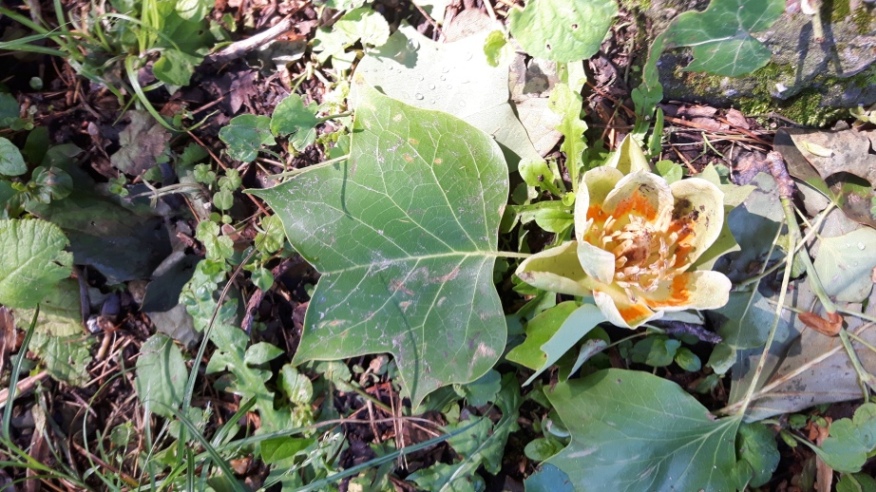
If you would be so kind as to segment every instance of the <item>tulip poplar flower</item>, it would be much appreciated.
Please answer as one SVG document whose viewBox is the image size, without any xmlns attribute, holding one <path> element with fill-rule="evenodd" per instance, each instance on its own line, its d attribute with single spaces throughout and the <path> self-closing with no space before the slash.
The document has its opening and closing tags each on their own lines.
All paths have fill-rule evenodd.
<svg viewBox="0 0 876 492">
<path fill-rule="evenodd" d="M 662 317 L 665 312 L 692 309 L 715 309 L 727 304 L 731 283 L 726 276 L 716 271 L 690 269 L 692 265 L 718 238 L 724 221 L 723 192 L 714 184 L 699 178 L 685 179 L 669 184 L 661 177 L 645 170 L 638 170 L 626 175 L 614 167 L 603 166 L 584 173 L 577 195 L 574 213 L 575 239 L 529 257 L 518 268 L 516 274 L 527 283 L 545 290 L 578 296 L 591 296 L 608 321 L 618 326 L 634 328 L 648 321 Z"/>
</svg>

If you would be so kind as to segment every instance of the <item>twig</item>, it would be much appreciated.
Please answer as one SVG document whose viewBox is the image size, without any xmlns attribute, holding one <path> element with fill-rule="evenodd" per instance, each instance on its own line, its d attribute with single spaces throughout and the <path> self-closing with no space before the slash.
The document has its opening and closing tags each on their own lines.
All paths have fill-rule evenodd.
<svg viewBox="0 0 876 492">
<path fill-rule="evenodd" d="M 208 55 L 205 59 L 205 63 L 212 64 L 219 64 L 228 62 L 245 55 L 249 52 L 270 41 L 278 37 L 292 27 L 292 22 L 288 16 L 279 22 L 274 26 L 260 33 L 254 35 L 246 39 L 235 42 L 226 47 L 218 52 Z"/>
</svg>

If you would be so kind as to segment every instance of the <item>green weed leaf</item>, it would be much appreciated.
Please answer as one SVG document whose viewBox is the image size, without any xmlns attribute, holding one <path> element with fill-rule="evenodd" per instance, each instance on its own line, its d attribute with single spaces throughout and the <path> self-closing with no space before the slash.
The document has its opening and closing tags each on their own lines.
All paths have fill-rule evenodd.
<svg viewBox="0 0 876 492">
<path fill-rule="evenodd" d="M 414 108 L 363 86 L 361 103 L 356 115 L 350 159 L 344 163 L 314 168 L 275 188 L 251 192 L 266 200 L 283 222 L 287 236 L 294 247 L 322 273 L 306 314 L 304 331 L 294 362 L 343 358 L 388 351 L 395 356 L 403 384 L 416 407 L 428 393 L 444 385 L 474 381 L 492 368 L 504 347 L 506 331 L 502 307 L 492 281 L 500 214 L 508 193 L 507 167 L 498 146 L 485 134 L 450 115 Z"/>
<path fill-rule="evenodd" d="M 160 334 L 154 334 L 143 345 L 136 364 L 137 376 L 135 382 L 138 398 L 154 413 L 171 419 L 182 402 L 188 373 L 181 351 L 171 338 Z"/>
<path fill-rule="evenodd" d="M 579 307 L 575 302 L 567 301 L 540 313 L 530 321 L 525 328 L 527 337 L 523 344 L 516 347 L 507 354 L 507 359 L 525 366 L 536 371 L 524 384 L 529 384 L 543 372 L 554 364 L 597 325 L 606 319 L 595 305 L 587 304 Z"/>
<path fill-rule="evenodd" d="M 0 93 L 0 128 L 8 128 L 13 126 L 19 121 L 20 107 L 15 97 L 6 93 Z"/>
<path fill-rule="evenodd" d="M 63 249 L 70 244 L 60 228 L 48 221 L 36 220 L 0 220 L 0 249 L 3 253 L 0 257 L 0 303 L 9 307 L 33 308 L 50 294 L 59 282 L 70 275 L 72 271 L 72 255 Z"/>
<path fill-rule="evenodd" d="M 188 85 L 196 67 L 201 63 L 202 57 L 191 55 L 175 49 L 167 49 L 162 52 L 161 57 L 153 64 L 153 73 L 157 79 L 168 84 L 179 86 L 186 86 Z"/>
<path fill-rule="evenodd" d="M 679 15 L 668 30 L 671 45 L 691 47 L 694 59 L 685 69 L 689 71 L 704 71 L 718 75 L 734 77 L 752 72 L 768 63 L 772 52 L 749 33 L 766 30 L 784 12 L 785 0 L 713 0 L 704 12 L 689 11 Z"/>
<path fill-rule="evenodd" d="M 587 59 L 597 52 L 618 10 L 616 3 L 612 0 L 529 0 L 523 10 L 510 9 L 510 31 L 527 53 L 535 57 L 542 58 L 564 63 Z"/>
<path fill-rule="evenodd" d="M 715 420 L 703 406 L 674 383 L 644 372 L 608 369 L 578 380 L 557 384 L 547 395 L 571 435 L 571 443 L 559 454 L 547 461 L 565 472 L 578 490 L 588 490 L 595 484 L 610 485 L 612 490 L 732 490 L 737 488 L 734 470 L 736 466 L 735 437 L 742 418 L 738 417 Z"/>
<path fill-rule="evenodd" d="M 852 419 L 841 419 L 834 422 L 830 428 L 830 435 L 823 443 L 820 456 L 830 467 L 837 471 L 854 473 L 860 471 L 867 460 L 868 456 L 876 447 L 876 404 L 866 402 L 857 409 Z"/>
<path fill-rule="evenodd" d="M 251 162 L 255 160 L 262 145 L 272 145 L 276 143 L 270 130 L 271 118 L 261 115 L 245 114 L 233 118 L 228 125 L 220 130 L 219 137 L 227 146 L 227 152 L 231 158 L 244 162 Z"/>
<path fill-rule="evenodd" d="M 299 94 L 291 94 L 278 104 L 273 113 L 270 126 L 273 133 L 278 136 L 294 134 L 290 141 L 295 149 L 300 151 L 315 139 L 315 127 L 320 121 L 315 115 L 313 110 L 305 106 Z"/>
<path fill-rule="evenodd" d="M 27 172 L 27 167 L 20 151 L 13 143 L 6 138 L 0 137 L 0 174 L 7 176 L 18 176 Z"/>
<path fill-rule="evenodd" d="M 743 474 L 752 477 L 748 483 L 749 487 L 758 487 L 767 483 L 771 478 L 779 463 L 780 456 L 774 434 L 768 427 L 759 422 L 748 424 L 741 424 L 737 438 L 737 448 L 739 452 L 740 461 L 738 466 L 747 471 Z"/>
</svg>

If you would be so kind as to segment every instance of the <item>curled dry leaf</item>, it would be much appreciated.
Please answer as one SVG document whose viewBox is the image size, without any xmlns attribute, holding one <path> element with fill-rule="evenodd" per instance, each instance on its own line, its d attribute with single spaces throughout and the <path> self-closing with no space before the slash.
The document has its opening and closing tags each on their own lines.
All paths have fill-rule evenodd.
<svg viewBox="0 0 876 492">
<path fill-rule="evenodd" d="M 800 321 L 810 328 L 817 331 L 822 334 L 828 336 L 837 336 L 842 328 L 843 322 L 843 317 L 837 313 L 828 313 L 825 318 L 811 312 L 804 312 L 799 314 Z"/>
</svg>

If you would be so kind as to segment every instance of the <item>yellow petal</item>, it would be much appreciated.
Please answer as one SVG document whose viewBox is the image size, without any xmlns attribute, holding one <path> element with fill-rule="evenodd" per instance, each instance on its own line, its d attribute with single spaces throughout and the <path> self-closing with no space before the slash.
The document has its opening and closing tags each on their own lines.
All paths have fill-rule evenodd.
<svg viewBox="0 0 876 492">
<path fill-rule="evenodd" d="M 675 311 L 687 309 L 696 309 L 700 310 L 715 309 L 723 306 L 729 301 L 729 293 L 732 287 L 730 280 L 722 273 L 714 271 L 695 271 L 680 274 L 664 284 L 659 286 L 655 291 L 645 294 L 645 301 L 650 308 L 669 311 Z"/>
<path fill-rule="evenodd" d="M 593 294 L 594 301 L 609 322 L 620 327 L 635 328 L 652 319 L 662 317 L 663 311 L 653 311 L 641 298 L 633 300 L 617 286 L 605 286 L 605 289 L 595 290 Z"/>
<path fill-rule="evenodd" d="M 671 186 L 671 191 L 674 198 L 674 203 L 671 222 L 668 231 L 677 235 L 674 267 L 684 271 L 693 263 L 713 244 L 720 234 L 724 219 L 723 192 L 715 185 L 703 179 L 692 178 L 675 182 Z"/>
<path fill-rule="evenodd" d="M 674 201 L 671 190 L 667 182 L 658 176 L 648 172 L 637 172 L 626 176 L 620 180 L 611 192 L 606 197 L 602 207 L 603 211 L 616 219 L 619 227 L 630 222 L 630 216 L 638 216 L 645 220 L 656 230 L 662 230 L 669 225 Z"/>
<path fill-rule="evenodd" d="M 622 173 L 616 169 L 605 166 L 600 166 L 584 173 L 576 198 L 574 214 L 575 219 L 576 239 L 582 242 L 585 235 L 594 222 L 597 227 L 601 226 L 607 216 L 600 217 L 601 207 L 606 197 L 623 177 Z"/>
<path fill-rule="evenodd" d="M 614 280 L 616 259 L 614 254 L 601 249 L 586 242 L 579 242 L 577 248 L 577 253 L 580 264 L 587 275 L 602 283 L 610 284 Z"/>
<path fill-rule="evenodd" d="M 531 285 L 544 290 L 577 296 L 585 296 L 590 294 L 593 282 L 582 268 L 578 258 L 576 241 L 569 241 L 558 246 L 538 253 L 528 258 L 521 263 L 515 273 L 522 280 Z"/>
</svg>

